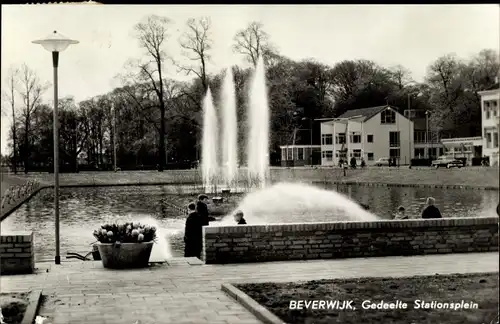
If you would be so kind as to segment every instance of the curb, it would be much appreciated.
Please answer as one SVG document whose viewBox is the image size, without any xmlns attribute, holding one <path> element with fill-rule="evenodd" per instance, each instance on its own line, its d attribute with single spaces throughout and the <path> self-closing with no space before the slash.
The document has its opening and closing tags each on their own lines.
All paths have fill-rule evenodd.
<svg viewBox="0 0 500 324">
<path fill-rule="evenodd" d="M 286 324 L 286 323 L 268 310 L 263 306 L 258 303 L 242 291 L 237 288 L 231 284 L 227 283 L 223 283 L 221 286 L 221 290 L 230 296 L 234 299 L 254 315 L 265 324 Z"/>
<path fill-rule="evenodd" d="M 473 190 L 485 190 L 489 191 L 498 190 L 500 189 L 497 187 L 485 186 L 487 187 L 480 186 L 458 185 L 449 185 L 427 184 L 407 184 L 368 182 L 344 181 L 337 182 L 333 181 L 312 181 L 312 184 L 321 185 L 319 184 L 328 185 L 352 185 L 374 187 L 404 187 L 427 188 L 454 189 Z"/>
<path fill-rule="evenodd" d="M 29 302 L 28 306 L 26 310 L 23 318 L 21 324 L 33 324 L 35 321 L 40 304 L 42 295 L 42 291 L 40 290 L 33 290 L 35 291 L 31 291 L 28 298 Z"/>
</svg>

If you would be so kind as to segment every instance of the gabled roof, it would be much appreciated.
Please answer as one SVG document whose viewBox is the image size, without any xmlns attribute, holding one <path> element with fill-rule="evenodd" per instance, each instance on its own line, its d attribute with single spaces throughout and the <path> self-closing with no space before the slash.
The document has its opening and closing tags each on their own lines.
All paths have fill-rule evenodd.
<svg viewBox="0 0 500 324">
<path fill-rule="evenodd" d="M 387 108 L 391 108 L 397 111 L 397 108 L 389 106 L 390 105 L 383 105 L 385 106 L 380 106 L 365 108 L 350 110 L 339 116 L 338 118 L 346 118 L 359 117 L 363 117 L 363 121 L 366 121 L 371 118 L 375 116 Z"/>
</svg>

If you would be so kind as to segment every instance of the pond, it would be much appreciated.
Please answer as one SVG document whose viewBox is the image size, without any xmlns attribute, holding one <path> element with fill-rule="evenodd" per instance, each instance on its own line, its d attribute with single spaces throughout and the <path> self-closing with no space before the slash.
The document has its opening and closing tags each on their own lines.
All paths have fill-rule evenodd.
<svg viewBox="0 0 500 324">
<path fill-rule="evenodd" d="M 105 222 L 117 220 L 139 220 L 159 227 L 169 242 L 170 256 L 181 256 L 183 252 L 183 233 L 186 215 L 168 206 L 169 197 L 194 191 L 192 187 L 182 186 L 132 186 L 126 187 L 61 188 L 60 212 L 61 256 L 64 260 L 67 252 L 85 253 L 90 250 L 90 245 L 94 240 L 92 232 Z M 382 218 L 390 218 L 398 206 L 403 205 L 412 218 L 420 215 L 426 197 L 433 196 L 444 217 L 493 216 L 498 202 L 498 191 L 402 187 L 374 187 L 346 185 L 325 188 L 331 190 L 336 190 L 361 203 L 368 204 L 371 212 Z M 53 191 L 47 189 L 42 191 L 8 217 L 2 223 L 2 231 L 28 230 L 35 232 L 35 255 L 37 261 L 54 259 L 54 236 Z M 302 217 L 298 215 L 276 219 L 282 223 L 302 221 L 307 222 L 323 222 L 332 221 L 326 213 L 311 213 Z"/>
</svg>

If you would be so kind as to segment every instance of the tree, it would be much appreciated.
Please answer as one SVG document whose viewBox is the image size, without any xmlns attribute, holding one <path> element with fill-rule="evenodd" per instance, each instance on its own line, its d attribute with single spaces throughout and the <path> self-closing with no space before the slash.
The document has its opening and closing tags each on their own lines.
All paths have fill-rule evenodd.
<svg viewBox="0 0 500 324">
<path fill-rule="evenodd" d="M 268 34 L 263 29 L 263 24 L 255 21 L 250 23 L 246 29 L 238 31 L 234 38 L 235 43 L 233 46 L 234 51 L 245 56 L 246 61 L 256 66 L 258 58 L 262 56 L 266 64 L 270 58 L 274 58 L 274 52 L 275 54 L 274 46 L 270 43 Z"/>
<path fill-rule="evenodd" d="M 23 107 L 21 111 L 20 117 L 24 127 L 24 133 L 23 144 L 21 152 L 24 166 L 24 173 L 28 173 L 29 167 L 29 155 L 30 145 L 29 141 L 31 121 L 32 114 L 36 111 L 40 103 L 41 97 L 43 93 L 47 88 L 47 86 L 41 84 L 36 73 L 25 64 L 22 64 L 19 80 L 20 89 L 19 92 L 23 102 Z"/>
<path fill-rule="evenodd" d="M 195 74 L 201 81 L 205 93 L 208 88 L 206 66 L 210 58 L 209 51 L 211 50 L 213 42 L 210 37 L 210 32 L 211 22 L 209 17 L 203 17 L 196 19 L 192 18 L 187 21 L 186 25 L 187 31 L 183 34 L 179 40 L 180 45 L 183 50 L 183 54 L 189 61 L 199 61 L 199 68 L 190 64 L 184 66 L 178 65 L 181 70 L 185 71 L 186 75 Z"/>
<path fill-rule="evenodd" d="M 16 115 L 16 98 L 18 82 L 19 72 L 17 68 L 13 67 L 9 68 L 6 80 L 7 89 L 2 94 L 8 102 L 10 106 L 12 119 L 12 125 L 11 129 L 12 135 L 12 164 L 14 173 L 17 174 L 17 166 L 18 160 L 17 155 L 18 149 L 17 145 L 17 141 L 16 122 L 17 122 Z"/>
<path fill-rule="evenodd" d="M 139 64 L 139 76 L 141 81 L 148 81 L 152 91 L 156 95 L 157 103 L 160 113 L 159 127 L 158 164 L 158 171 L 163 171 L 166 162 L 165 141 L 165 122 L 166 106 L 164 94 L 163 64 L 167 55 L 162 48 L 169 36 L 168 29 L 170 22 L 169 18 L 153 15 L 147 17 L 141 22 L 134 27 L 135 35 L 139 42 L 140 47 L 144 49 L 152 60 Z"/>
</svg>

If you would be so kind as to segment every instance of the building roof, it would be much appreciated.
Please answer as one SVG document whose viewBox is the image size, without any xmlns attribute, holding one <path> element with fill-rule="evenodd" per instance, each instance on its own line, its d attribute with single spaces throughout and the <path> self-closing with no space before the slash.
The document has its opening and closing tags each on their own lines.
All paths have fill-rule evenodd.
<svg viewBox="0 0 500 324">
<path fill-rule="evenodd" d="M 495 84 L 491 86 L 486 89 L 485 90 L 485 91 L 494 90 L 500 89 L 500 85 L 499 82 L 496 82 Z"/>
<path fill-rule="evenodd" d="M 383 105 L 385 106 L 380 106 L 365 108 L 350 110 L 339 116 L 338 118 L 345 118 L 360 117 L 364 117 L 363 121 L 365 121 L 373 117 L 382 111 L 387 108 L 391 108 L 391 106 L 387 105 Z M 393 109 L 397 110 L 394 106 Z"/>
</svg>

